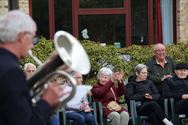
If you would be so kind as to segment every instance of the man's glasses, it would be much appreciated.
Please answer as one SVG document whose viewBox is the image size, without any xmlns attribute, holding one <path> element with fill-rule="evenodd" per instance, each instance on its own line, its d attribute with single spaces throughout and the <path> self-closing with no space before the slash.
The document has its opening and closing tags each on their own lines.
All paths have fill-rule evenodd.
<svg viewBox="0 0 188 125">
<path fill-rule="evenodd" d="M 40 41 L 40 37 L 36 36 L 33 38 L 33 45 L 35 45 Z"/>
<path fill-rule="evenodd" d="M 32 40 L 33 45 L 35 45 L 40 41 L 40 37 L 38 36 L 33 37 L 33 34 L 30 32 L 25 32 L 28 33 L 30 35 L 31 35 L 33 42 Z"/>
</svg>

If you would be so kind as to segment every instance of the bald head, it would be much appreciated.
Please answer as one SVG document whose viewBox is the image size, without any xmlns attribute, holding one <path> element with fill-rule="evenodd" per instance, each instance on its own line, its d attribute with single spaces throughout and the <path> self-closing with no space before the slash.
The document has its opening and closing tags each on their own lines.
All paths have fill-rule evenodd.
<svg viewBox="0 0 188 125">
<path fill-rule="evenodd" d="M 166 56 L 166 50 L 164 49 L 166 49 L 164 45 L 160 43 L 159 43 L 155 45 L 154 49 L 154 53 L 156 60 L 160 61 L 164 61 Z"/>
<path fill-rule="evenodd" d="M 165 50 L 166 49 L 164 45 L 160 43 L 156 44 L 154 47 L 154 51 L 164 49 Z"/>
</svg>

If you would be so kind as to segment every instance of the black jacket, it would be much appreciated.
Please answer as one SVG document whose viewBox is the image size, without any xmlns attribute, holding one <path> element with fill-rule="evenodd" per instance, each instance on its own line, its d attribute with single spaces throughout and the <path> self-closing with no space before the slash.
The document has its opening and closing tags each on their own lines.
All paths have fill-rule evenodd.
<svg viewBox="0 0 188 125">
<path fill-rule="evenodd" d="M 152 95 L 153 99 L 154 100 L 158 100 L 160 97 L 160 95 L 157 89 L 153 83 L 153 82 L 149 80 L 144 80 L 146 81 L 139 81 L 141 82 L 133 81 L 128 83 L 126 87 L 127 88 L 126 95 L 127 99 L 132 100 L 140 101 L 144 101 L 148 99 L 145 98 L 145 94 L 148 93 L 151 95 Z"/>
<path fill-rule="evenodd" d="M 8 51 L 4 49 L 0 48 L 0 125 L 46 125 L 53 111 L 52 109 L 46 101 L 42 100 L 38 101 L 38 102 L 35 107 L 32 105 L 28 87 L 27 84 L 25 76 L 22 70 L 20 69 L 17 57 Z"/>
<path fill-rule="evenodd" d="M 164 80 L 163 89 L 163 96 L 167 98 L 169 98 L 182 99 L 182 95 L 184 94 L 188 94 L 188 78 L 184 79 L 182 79 L 178 78 L 176 75 L 171 78 L 168 78 Z"/>
</svg>

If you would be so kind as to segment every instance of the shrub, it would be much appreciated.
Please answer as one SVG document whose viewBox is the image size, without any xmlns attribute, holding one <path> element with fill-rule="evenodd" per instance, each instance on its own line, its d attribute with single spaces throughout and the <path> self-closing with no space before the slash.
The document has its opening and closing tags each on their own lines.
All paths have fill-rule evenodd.
<svg viewBox="0 0 188 125">
<path fill-rule="evenodd" d="M 104 47 L 97 43 L 93 41 L 85 40 L 81 41 L 81 42 L 86 51 L 89 56 L 90 61 L 91 65 L 91 69 L 90 73 L 85 76 L 85 79 L 88 84 L 94 84 L 96 81 L 96 75 L 100 68 L 104 66 L 112 67 L 124 70 L 126 74 L 125 77 L 126 78 L 133 73 L 133 68 L 139 63 L 145 63 L 148 59 L 149 58 L 153 56 L 153 47 L 151 46 L 147 46 L 133 45 L 129 47 L 125 48 L 116 48 L 112 45 L 108 45 Z M 174 59 L 177 63 L 182 62 L 188 62 L 188 43 L 180 43 L 176 45 L 170 45 L 166 46 L 166 50 L 168 55 Z M 37 56 L 44 63 L 51 54 L 54 49 L 52 42 L 52 41 L 41 38 L 40 42 L 37 44 L 33 50 L 33 54 Z M 29 57 L 24 60 L 21 61 L 21 65 L 22 67 L 24 63 L 29 62 L 36 64 L 30 57 Z M 130 61 L 126 61 L 121 58 L 119 58 L 123 55 L 130 55 Z M 80 59 L 82 58 L 81 56 Z"/>
<path fill-rule="evenodd" d="M 34 45 L 36 46 L 32 49 L 33 55 L 34 55 L 38 58 L 43 62 L 45 62 L 47 59 L 51 54 L 54 49 L 54 48 L 53 44 L 51 40 L 47 40 L 43 37 L 42 37 L 37 45 Z M 24 64 L 28 62 L 30 62 L 36 65 L 37 66 L 39 65 L 37 64 L 36 63 L 31 57 L 27 57 L 27 58 L 21 61 L 21 66 L 22 68 Z"/>
<path fill-rule="evenodd" d="M 89 73 L 87 77 L 88 83 L 93 84 L 95 81 L 96 83 L 96 74 L 101 67 L 105 64 L 110 64 L 114 66 L 116 68 L 120 68 L 124 70 L 126 74 L 126 78 L 133 74 L 133 70 L 136 65 L 140 63 L 144 63 L 150 58 L 153 56 L 153 46 L 147 46 L 133 45 L 129 47 L 125 48 L 119 48 L 121 49 L 116 48 L 113 46 L 109 46 L 103 47 L 96 43 L 97 42 L 89 41 L 82 41 L 82 43 L 88 54 L 90 58 L 92 69 L 90 73 Z M 183 62 L 188 62 L 188 42 L 186 43 L 178 43 L 177 45 L 171 44 L 173 45 L 167 45 L 166 47 L 167 55 L 174 59 L 176 63 Z M 121 55 L 130 55 L 130 61 L 125 61 L 119 58 L 120 56 Z"/>
</svg>

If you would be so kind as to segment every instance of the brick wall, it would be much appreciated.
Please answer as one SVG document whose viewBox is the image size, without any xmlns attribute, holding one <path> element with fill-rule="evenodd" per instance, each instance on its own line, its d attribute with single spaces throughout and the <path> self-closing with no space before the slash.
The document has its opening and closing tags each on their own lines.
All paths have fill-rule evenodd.
<svg viewBox="0 0 188 125">
<path fill-rule="evenodd" d="M 29 12 L 29 5 L 28 0 L 19 0 L 19 9 L 23 11 L 28 14 Z M 1 15 L 8 12 L 8 0 L 0 0 L 0 15 Z"/>
<path fill-rule="evenodd" d="M 28 14 L 29 14 L 29 5 L 28 1 L 30 0 L 19 0 L 19 9 L 23 11 Z"/>
<path fill-rule="evenodd" d="M 4 14 L 4 13 L 8 12 L 8 0 L 0 0 L 0 15 Z"/>
<path fill-rule="evenodd" d="M 188 41 L 188 0 L 177 0 L 177 41 L 180 42 Z"/>
</svg>

